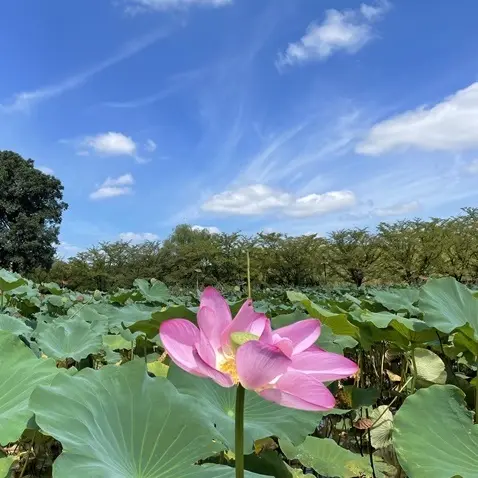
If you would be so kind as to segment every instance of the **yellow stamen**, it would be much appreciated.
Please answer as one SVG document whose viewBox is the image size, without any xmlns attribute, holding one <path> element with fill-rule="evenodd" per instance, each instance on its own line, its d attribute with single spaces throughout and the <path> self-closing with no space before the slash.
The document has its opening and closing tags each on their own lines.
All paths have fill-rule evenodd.
<svg viewBox="0 0 478 478">
<path fill-rule="evenodd" d="M 229 375 L 235 384 L 239 384 L 239 378 L 237 373 L 237 369 L 235 359 L 235 357 L 228 357 L 219 367 L 220 371 Z"/>
</svg>

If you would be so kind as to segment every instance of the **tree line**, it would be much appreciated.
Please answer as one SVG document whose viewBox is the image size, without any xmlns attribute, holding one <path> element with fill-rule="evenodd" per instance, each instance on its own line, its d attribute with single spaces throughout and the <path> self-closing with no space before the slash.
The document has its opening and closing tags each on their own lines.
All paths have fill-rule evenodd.
<svg viewBox="0 0 478 478">
<path fill-rule="evenodd" d="M 35 168 L 33 160 L 24 158 L 12 151 L 0 151 L 0 267 L 23 273 L 39 281 L 54 281 L 77 290 L 108 290 L 131 287 L 135 278 L 158 278 L 169 285 L 189 288 L 209 284 L 228 286 L 242 286 L 246 280 L 246 250 L 251 256 L 251 276 L 255 287 L 286 286 L 325 286 L 350 283 L 360 286 L 365 283 L 375 284 L 416 283 L 431 275 L 450 275 L 463 282 L 478 282 L 478 208 L 463 208 L 456 217 L 404 220 L 388 223 L 382 221 L 374 231 L 364 228 L 350 228 L 333 232 L 326 237 L 314 235 L 292 236 L 284 234 L 262 232 L 252 236 L 235 233 L 212 234 L 206 230 L 193 230 L 189 225 L 179 225 L 166 240 L 135 244 L 122 241 L 101 243 L 67 260 L 55 257 L 62 215 L 68 206 L 63 200 L 63 186 L 58 179 Z"/>
<path fill-rule="evenodd" d="M 111 290 L 131 287 L 135 278 L 157 278 L 169 285 L 190 288 L 211 284 L 227 286 L 244 286 L 247 274 L 246 250 L 250 253 L 251 277 L 255 287 L 288 286 L 331 286 L 347 283 L 358 285 L 367 284 L 394 284 L 399 283 L 416 284 L 432 275 L 452 276 L 463 282 L 478 282 L 478 208 L 463 208 L 458 216 L 445 219 L 441 218 L 402 220 L 391 223 L 383 222 L 373 231 L 366 228 L 353 228 L 336 231 L 323 238 L 313 234 L 298 236 L 262 232 L 252 236 L 235 233 L 213 234 L 205 230 L 193 230 L 189 225 L 179 225 L 166 240 L 136 244 L 122 241 L 101 243 L 67 260 L 56 259 L 50 271 L 35 270 L 35 279 L 43 281 L 55 281 L 76 290 Z"/>
</svg>

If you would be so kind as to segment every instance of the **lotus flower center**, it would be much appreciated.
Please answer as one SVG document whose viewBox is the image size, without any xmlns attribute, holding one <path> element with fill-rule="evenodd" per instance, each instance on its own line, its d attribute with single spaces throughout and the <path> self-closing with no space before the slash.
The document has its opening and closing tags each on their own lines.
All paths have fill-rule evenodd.
<svg viewBox="0 0 478 478">
<path fill-rule="evenodd" d="M 236 362 L 234 356 L 230 357 L 229 357 L 223 362 L 222 363 L 219 368 L 221 372 L 228 374 L 236 385 L 239 383 L 239 378 L 237 372 Z"/>
<path fill-rule="evenodd" d="M 235 353 L 240 346 L 250 341 L 259 340 L 259 336 L 246 332 L 233 332 L 230 336 L 230 340 L 231 348 L 228 348 L 224 355 L 224 359 L 218 367 L 220 371 L 229 375 L 233 381 L 236 386 L 240 381 L 238 376 L 235 355 Z"/>
</svg>

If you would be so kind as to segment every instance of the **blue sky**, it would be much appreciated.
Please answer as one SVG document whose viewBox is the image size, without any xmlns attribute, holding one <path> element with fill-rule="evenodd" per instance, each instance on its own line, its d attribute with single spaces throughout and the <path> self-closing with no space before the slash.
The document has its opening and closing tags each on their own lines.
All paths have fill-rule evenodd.
<svg viewBox="0 0 478 478">
<path fill-rule="evenodd" d="M 241 230 L 246 233 L 268 230 L 297 234 L 314 232 L 324 234 L 338 228 L 366 226 L 407 217 L 447 216 L 459 213 L 460 207 L 478 205 L 478 37 L 476 0 L 421 2 L 412 0 L 145 0 L 7 0 L 2 3 L 2 28 L 0 32 L 0 149 L 11 149 L 35 160 L 36 166 L 59 177 L 65 186 L 65 200 L 71 205 L 62 222 L 60 254 L 68 255 L 103 240 L 165 238 L 178 222 L 227 232 Z"/>
</svg>

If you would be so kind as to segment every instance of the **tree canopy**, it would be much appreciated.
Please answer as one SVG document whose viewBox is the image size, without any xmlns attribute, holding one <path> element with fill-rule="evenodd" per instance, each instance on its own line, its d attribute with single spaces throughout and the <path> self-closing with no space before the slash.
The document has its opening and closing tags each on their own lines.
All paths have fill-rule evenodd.
<svg viewBox="0 0 478 478">
<path fill-rule="evenodd" d="M 58 242 L 59 226 L 61 222 L 63 211 L 67 208 L 67 204 L 63 201 L 63 187 L 60 181 L 51 175 L 46 174 L 35 168 L 33 160 L 23 158 L 17 153 L 10 151 L 0 151 L 0 267 L 11 268 L 20 272 L 29 271 L 36 267 L 50 268 L 53 262 L 55 254 L 55 246 Z"/>
<path fill-rule="evenodd" d="M 478 278 L 478 209 L 466 208 L 458 216 L 445 219 L 433 218 L 429 220 L 415 219 L 379 224 L 376 230 L 353 228 L 336 231 L 323 238 L 314 234 L 298 236 L 263 232 L 248 237 L 238 232 L 213 234 L 205 230 L 195 230 L 187 225 L 179 225 L 166 240 L 135 244 L 121 241 L 100 243 L 66 260 L 58 259 L 49 274 L 41 273 L 35 276 L 36 280 L 60 282 L 73 289 L 90 290 L 98 289 L 105 290 L 131 286 L 137 277 L 159 279 L 170 285 L 189 288 L 211 284 L 244 287 L 246 280 L 246 251 L 250 251 L 252 280 L 255 287 L 288 286 L 322 286 L 349 283 L 359 286 L 363 284 L 392 284 L 403 283 L 416 284 L 433 275 L 451 275 L 463 282 L 476 282 Z"/>
</svg>

